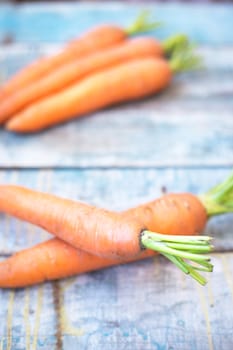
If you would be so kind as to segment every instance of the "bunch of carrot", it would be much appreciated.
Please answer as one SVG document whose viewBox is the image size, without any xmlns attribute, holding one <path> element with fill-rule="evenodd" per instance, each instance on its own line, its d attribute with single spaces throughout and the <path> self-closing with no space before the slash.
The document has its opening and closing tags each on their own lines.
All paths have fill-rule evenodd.
<svg viewBox="0 0 233 350">
<path fill-rule="evenodd" d="M 90 30 L 79 38 L 67 44 L 61 52 L 56 55 L 40 59 L 15 75 L 0 88 L 0 124 L 4 122 L 7 129 L 16 132 L 35 132 L 68 120 L 72 118 L 77 118 L 107 106 L 121 102 L 137 99 L 153 94 L 165 88 L 170 83 L 173 73 L 183 70 L 193 69 L 199 65 L 199 60 L 192 52 L 187 38 L 183 35 L 178 35 L 163 42 L 147 37 L 142 37 L 130 39 L 130 35 L 156 27 L 159 23 L 150 23 L 143 13 L 128 30 L 116 26 L 108 25 L 100 26 Z"/>
<path fill-rule="evenodd" d="M 207 281 L 197 270 L 211 272 L 213 267 L 208 256 L 202 255 L 211 251 L 210 237 L 204 236 L 194 236 L 198 233 L 202 232 L 209 217 L 233 211 L 233 174 L 228 179 L 203 195 L 195 196 L 189 193 L 165 195 L 161 198 L 121 213 L 112 212 L 85 204 L 16 186 L 0 185 L 0 211 L 42 227 L 57 237 L 41 244 L 18 253 L 0 263 L 0 287 L 21 287 L 49 280 L 61 278 L 118 264 L 150 257 L 159 252 L 169 259 L 183 271 L 204 285 Z"/>
</svg>

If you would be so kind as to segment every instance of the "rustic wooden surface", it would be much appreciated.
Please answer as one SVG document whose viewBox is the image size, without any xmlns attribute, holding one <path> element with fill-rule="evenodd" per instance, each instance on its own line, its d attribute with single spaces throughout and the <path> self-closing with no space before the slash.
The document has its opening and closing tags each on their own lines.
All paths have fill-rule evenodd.
<svg viewBox="0 0 233 350">
<path fill-rule="evenodd" d="M 24 185 L 115 210 L 122 210 L 159 196 L 165 188 L 169 191 L 190 191 L 197 194 L 204 192 L 227 176 L 233 165 L 233 52 L 232 22 L 233 7 L 229 5 L 210 6 L 175 4 L 160 4 L 155 6 L 148 5 L 153 14 L 167 23 L 167 27 L 161 28 L 157 34 L 162 39 L 173 32 L 184 31 L 200 44 L 200 50 L 207 67 L 206 71 L 178 76 L 169 89 L 161 95 L 135 103 L 112 108 L 33 136 L 17 136 L 0 129 L 0 182 Z M 216 248 L 213 258 L 216 270 L 209 276 L 209 284 L 204 288 L 185 276 L 162 257 L 82 275 L 74 278 L 19 290 L 0 290 L 0 349 L 57 349 L 166 350 L 229 350 L 233 348 L 233 214 L 211 219 L 206 228 L 207 233 L 213 235 Z M 92 25 L 106 20 L 125 25 L 131 21 L 140 7 L 115 3 L 101 4 L 75 4 L 51 5 L 0 5 L 0 77 L 2 81 L 35 57 L 57 50 L 62 42 Z M 46 232 L 1 214 L 0 219 L 0 255 L 1 259 L 23 248 L 28 247 L 49 237 Z M 5 45 L 6 38 L 13 43 Z"/>
</svg>

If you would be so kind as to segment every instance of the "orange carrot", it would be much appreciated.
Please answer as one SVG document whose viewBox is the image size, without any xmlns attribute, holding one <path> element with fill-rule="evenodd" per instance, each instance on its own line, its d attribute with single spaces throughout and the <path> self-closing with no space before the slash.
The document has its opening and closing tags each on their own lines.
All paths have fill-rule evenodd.
<svg viewBox="0 0 233 350">
<path fill-rule="evenodd" d="M 129 61 L 104 70 L 85 78 L 79 83 L 74 84 L 61 91 L 39 101 L 14 116 L 6 125 L 7 129 L 18 132 L 35 132 L 56 124 L 97 110 L 104 107 L 120 102 L 138 99 L 155 93 L 166 87 L 170 82 L 173 73 L 188 70 L 195 69 L 200 66 L 200 59 L 193 54 L 191 45 L 184 37 L 178 35 L 166 41 L 165 51 L 170 53 L 170 57 L 169 62 L 161 58 L 150 57 L 141 59 L 133 59 Z"/>
<path fill-rule="evenodd" d="M 33 132 L 41 130 L 45 128 L 68 120 L 75 117 L 79 117 L 97 110 L 104 107 L 117 103 L 141 98 L 159 91 L 167 86 L 170 82 L 172 75 L 169 65 L 166 60 L 150 57 L 136 60 L 132 60 L 97 73 L 60 92 L 33 104 L 21 112 L 15 115 L 6 125 L 6 129 L 17 132 Z"/>
<path fill-rule="evenodd" d="M 6 98 L 10 94 L 27 85 L 28 83 L 35 82 L 55 68 L 59 67 L 71 61 L 75 58 L 84 56 L 113 45 L 114 45 L 126 39 L 126 34 L 123 29 L 113 26 L 100 26 L 87 32 L 74 43 L 76 44 L 66 46 L 61 52 L 55 55 L 41 58 L 35 62 L 23 69 L 5 84 L 1 89 L 0 93 L 2 98 Z"/>
<path fill-rule="evenodd" d="M 51 280 L 63 278 L 116 265 L 123 263 L 144 259 L 155 255 L 155 252 L 150 250 L 146 250 L 140 254 L 137 258 L 119 261 L 119 259 L 108 259 L 97 256 L 75 248 L 62 240 L 54 238 L 43 243 L 39 244 L 32 248 L 24 250 L 1 262 L 0 263 L 0 288 L 17 288 L 31 285 Z"/>
<path fill-rule="evenodd" d="M 4 288 L 15 287 L 21 287 L 43 282 L 47 280 L 58 279 L 91 271 L 96 270 L 118 264 L 142 259 L 153 256 L 156 252 L 149 250 L 144 251 L 132 260 L 107 259 L 96 256 L 75 248 L 60 239 L 54 238 L 30 248 L 15 254 L 11 257 L 0 263 L 0 287 Z M 172 194 L 163 202 L 164 198 L 158 199 L 123 212 L 122 215 L 129 216 L 137 219 L 142 217 L 146 227 L 153 231 L 163 232 L 169 234 L 184 234 L 186 228 L 189 234 L 196 234 L 202 231 L 206 218 L 206 211 L 198 205 L 192 205 L 192 210 L 187 210 L 192 202 L 197 200 L 192 196 L 188 197 L 190 202 L 186 202 L 187 195 L 176 195 Z M 5 200 L 3 195 L 0 202 L 0 209 L 9 214 L 9 209 L 1 207 L 1 203 Z M 199 221 L 195 217 L 200 217 Z M 189 225 L 184 227 L 185 223 Z M 196 206 L 198 210 L 195 212 Z M 9 200 L 11 202 L 11 195 Z"/>
<path fill-rule="evenodd" d="M 128 259 L 123 261 L 101 258 L 76 249 L 59 239 L 55 238 L 29 249 L 23 251 L 0 263 L 0 287 L 20 287 L 53 279 L 61 278 L 106 267 L 114 265 L 121 262 L 132 261 Z M 183 234 L 185 229 L 190 234 L 195 234 L 203 230 L 205 224 L 208 217 L 233 211 L 232 192 L 233 194 L 233 174 L 222 183 L 206 193 L 197 197 L 187 194 L 173 194 L 167 195 L 159 199 L 121 213 L 126 217 L 137 219 L 141 218 L 145 226 L 154 231 L 158 231 L 168 234 Z M 6 213 L 15 215 L 19 218 L 31 221 L 31 216 L 34 208 L 37 217 L 33 217 L 33 222 L 43 227 L 47 228 L 47 223 L 43 223 L 44 220 L 54 219 L 57 224 L 53 226 L 61 230 L 64 223 L 64 217 L 67 215 L 71 216 L 68 210 L 64 209 L 60 215 L 47 215 L 54 211 L 49 198 L 46 204 L 37 201 L 37 193 L 30 206 L 30 197 L 24 198 L 17 188 L 14 196 L 14 187 L 4 186 L 0 186 L 0 210 Z M 133 259 L 134 260 L 151 256 L 155 253 L 150 250 L 146 250 Z M 200 281 L 199 282 L 204 283 L 193 269 L 189 266 L 188 270 L 184 271 Z M 206 271 L 211 271 L 211 265 L 205 262 Z M 29 191 L 29 195 L 35 192 Z M 175 254 L 173 251 L 173 263 Z M 44 210 L 47 214 L 43 215 Z M 22 196 L 22 202 L 19 202 Z"/>
<path fill-rule="evenodd" d="M 28 221 L 43 228 L 77 248 L 82 249 L 100 256 L 111 258 L 137 256 L 141 252 L 140 239 L 140 234 L 146 227 L 139 220 L 126 218 L 117 213 L 113 213 L 106 210 L 97 208 L 80 202 L 76 202 L 66 199 L 59 198 L 55 196 L 30 190 L 22 187 L 12 186 L 0 186 L 0 210 L 23 220 Z M 122 245 L 118 242 L 121 234 L 124 242 Z M 37 202 L 37 208 L 34 207 Z"/>
<path fill-rule="evenodd" d="M 36 61 L 19 72 L 3 85 L 0 91 L 0 96 L 1 100 L 21 89 L 28 84 L 36 81 L 47 74 L 52 70 L 65 64 L 71 61 L 75 58 L 82 57 L 107 47 L 112 46 L 124 40 L 127 36 L 124 30 L 116 26 L 106 25 L 102 25 L 90 30 L 78 39 L 71 45 L 67 45 L 61 52 L 55 55 L 41 58 Z"/>
<path fill-rule="evenodd" d="M 12 115 L 33 102 L 62 90 L 70 85 L 79 81 L 89 74 L 135 58 L 150 56 L 162 56 L 163 52 L 161 45 L 155 40 L 151 38 L 137 38 L 122 43 L 115 46 L 89 56 L 76 59 L 69 63 L 53 71 L 48 75 L 33 84 L 32 83 L 19 90 L 14 94 L 9 96 L 0 106 L 0 123 L 5 121 Z"/>
<path fill-rule="evenodd" d="M 101 50 L 115 45 L 125 40 L 129 36 L 138 33 L 153 30 L 161 23 L 150 21 L 148 18 L 150 13 L 144 13 L 142 12 L 128 28 L 124 28 L 114 25 L 100 25 L 86 32 L 80 37 L 69 42 L 60 53 L 54 55 L 39 59 L 30 65 L 23 69 L 2 86 L 0 90 L 0 101 L 1 101 L 11 94 L 16 92 L 32 82 L 36 82 L 43 76 L 45 76 L 56 68 L 60 67 L 64 64 L 66 64 L 74 59 L 88 55 Z"/>
<path fill-rule="evenodd" d="M 76 249 L 64 242 L 55 238 L 23 251 L 0 263 L 0 287 L 19 287 L 41 282 L 47 280 L 61 278 L 113 265 L 122 262 L 128 262 L 133 260 L 127 258 L 123 261 L 101 258 Z M 232 174 L 227 180 L 205 194 L 197 197 L 189 194 L 172 194 L 164 196 L 160 199 L 150 202 L 120 214 L 129 219 L 142 219 L 145 226 L 154 231 L 158 231 L 170 234 L 183 234 L 186 229 L 189 234 L 195 234 L 203 229 L 206 222 L 207 217 L 233 211 L 232 195 L 233 183 Z M 15 215 L 19 218 L 32 222 L 47 229 L 63 231 L 63 226 L 66 226 L 65 217 L 69 215 L 68 219 L 72 226 L 70 232 L 74 228 L 78 231 L 77 219 L 73 214 L 75 205 L 78 211 L 80 207 L 75 202 L 59 200 L 60 206 L 54 205 L 51 201 L 57 201 L 56 197 L 45 195 L 11 186 L 0 186 L 0 210 L 6 213 Z M 202 283 L 205 281 L 190 267 L 185 271 Z M 155 252 L 148 250 L 139 254 L 134 260 L 152 256 Z M 202 263 L 207 271 L 211 271 L 211 265 L 206 262 Z M 121 235 L 120 239 L 124 243 L 125 236 Z M 175 254 L 173 248 L 173 263 Z M 184 243 L 181 247 L 184 251 Z M 168 254 L 163 255 L 169 258 Z"/>
</svg>

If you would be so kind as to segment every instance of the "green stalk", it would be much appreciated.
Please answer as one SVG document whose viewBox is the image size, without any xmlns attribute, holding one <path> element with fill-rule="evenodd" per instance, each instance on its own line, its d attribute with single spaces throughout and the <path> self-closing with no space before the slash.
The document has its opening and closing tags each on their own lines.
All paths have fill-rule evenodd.
<svg viewBox="0 0 233 350">
<path fill-rule="evenodd" d="M 205 285 L 207 281 L 198 271 L 211 272 L 213 271 L 213 266 L 210 261 L 210 257 L 204 254 L 211 252 L 214 248 L 211 244 L 211 237 L 205 236 L 184 236 L 168 235 L 147 231 L 143 231 L 141 237 L 141 243 L 144 248 L 150 249 L 159 252 L 172 262 L 186 274 L 188 274 L 202 285 Z M 228 178 L 204 194 L 197 196 L 205 208 L 209 217 L 226 213 L 233 212 L 233 171 Z"/>
<path fill-rule="evenodd" d="M 150 15 L 150 11 L 144 10 L 145 11 L 141 11 L 138 16 L 132 24 L 127 28 L 125 30 L 126 33 L 131 36 L 131 35 L 135 35 L 140 33 L 144 33 L 158 28 L 162 26 L 162 23 L 157 21 L 152 21 L 149 19 Z"/>
<path fill-rule="evenodd" d="M 197 272 L 197 270 L 202 271 L 208 272 L 212 272 L 213 266 L 210 262 L 210 257 L 203 254 L 210 252 L 214 247 L 210 245 L 211 237 L 205 236 L 178 236 L 166 235 L 153 232 L 149 231 L 143 231 L 141 237 L 141 243 L 144 248 L 150 249 L 159 252 L 172 262 L 186 274 L 188 274 L 194 279 L 204 286 L 207 282 L 205 278 Z"/>
<path fill-rule="evenodd" d="M 207 214 L 209 217 L 222 214 L 227 213 L 233 212 L 233 171 L 228 178 L 224 181 L 213 188 L 206 193 L 198 196 L 198 197 L 202 203 L 206 210 Z"/>
<path fill-rule="evenodd" d="M 189 45 L 189 39 L 187 35 L 180 33 L 182 34 L 177 34 L 167 38 L 167 39 L 162 42 L 162 46 L 165 53 L 168 58 L 171 57 L 174 52 L 174 51 L 183 50 L 183 47 Z"/>
<path fill-rule="evenodd" d="M 186 34 L 176 34 L 166 39 L 162 44 L 163 49 L 165 54 L 169 59 L 169 63 L 172 71 L 175 73 L 193 70 L 199 69 L 203 67 L 202 60 L 198 55 L 194 53 L 194 45 L 190 41 Z M 140 13 L 136 19 L 125 31 L 129 35 L 135 35 L 140 33 L 144 33 L 161 27 L 162 23 L 157 21 L 149 21 L 150 11 L 145 10 Z"/>
<path fill-rule="evenodd" d="M 188 37 L 184 35 L 178 35 L 169 39 L 164 43 L 166 52 L 169 58 L 169 62 L 171 70 L 175 73 L 183 72 L 192 70 L 201 69 L 204 67 L 201 57 L 194 52 L 195 45 L 189 41 Z"/>
</svg>

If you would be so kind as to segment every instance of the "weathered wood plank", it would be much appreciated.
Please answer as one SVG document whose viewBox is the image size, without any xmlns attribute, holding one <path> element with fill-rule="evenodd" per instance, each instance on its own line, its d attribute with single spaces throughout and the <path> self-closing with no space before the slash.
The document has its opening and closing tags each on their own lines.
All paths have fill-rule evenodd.
<svg viewBox="0 0 233 350">
<path fill-rule="evenodd" d="M 98 350 L 103 348 L 116 350 L 131 349 L 167 349 L 172 348 L 182 350 L 199 349 L 204 350 L 215 349 L 230 350 L 233 345 L 233 315 L 231 311 L 233 306 L 233 253 L 223 254 L 214 254 L 213 261 L 215 265 L 215 271 L 207 276 L 209 281 L 207 287 L 201 287 L 162 257 L 158 257 L 141 262 L 124 265 L 67 279 L 55 284 L 46 283 L 40 286 L 14 291 L 0 290 L 1 301 L 0 316 L 1 320 L 0 329 L 0 343 L 1 349 L 12 349 L 16 350 L 27 349 L 60 349 L 69 350 L 78 348 Z M 58 307 L 56 316 L 54 305 L 55 298 Z M 59 338 L 55 339 L 57 330 L 59 330 Z"/>
<path fill-rule="evenodd" d="M 193 100 L 190 105 L 168 104 L 162 102 L 159 97 L 148 100 L 149 109 L 146 102 L 130 104 L 95 113 L 91 116 L 65 124 L 35 135 L 16 135 L 0 130 L 0 167 L 7 167 L 67 167 L 72 166 L 76 167 L 147 166 L 180 166 L 233 165 L 233 121 L 232 117 L 233 105 L 229 105 L 222 102 L 221 106 L 206 104 L 200 106 Z"/>
<path fill-rule="evenodd" d="M 78 342 L 80 348 L 85 349 L 132 349 L 177 349 L 182 350 L 197 349 L 208 350 L 218 349 L 229 350 L 233 345 L 233 315 L 231 311 L 233 306 L 232 280 L 233 254 L 223 254 L 214 255 L 215 271 L 208 277 L 210 282 L 204 289 L 195 282 L 190 280 L 162 257 L 158 257 L 153 260 L 131 264 L 127 266 L 121 266 L 81 276 L 61 283 L 60 297 L 64 304 L 60 311 L 60 315 L 64 349 L 74 349 Z"/>
<path fill-rule="evenodd" d="M 205 192 L 211 187 L 222 181 L 229 174 L 230 168 L 176 169 L 164 169 L 132 169 L 80 170 L 38 171 L 34 170 L 16 171 L 4 171 L 0 172 L 0 182 L 18 184 L 73 199 L 84 201 L 88 203 L 113 210 L 123 210 L 154 199 L 161 195 L 163 187 L 169 192 L 182 192 L 189 191 L 196 194 Z M 22 223 L 2 214 L 0 216 L 0 254 L 7 255 L 49 238 L 47 233 L 30 225 Z M 215 239 L 214 243 L 217 250 L 229 250 L 233 249 L 232 231 L 233 217 L 231 214 L 211 219 L 206 229 L 206 233 L 212 235 Z"/>
<path fill-rule="evenodd" d="M 0 290 L 0 348 L 4 350 L 12 349 L 16 350 L 23 349 L 27 350 L 46 349 L 56 349 L 57 337 L 56 339 L 57 325 L 57 315 L 55 309 L 53 292 L 53 288 L 52 284 L 46 283 L 42 285 L 34 287 L 17 290 Z"/>
<path fill-rule="evenodd" d="M 64 41 L 79 34 L 91 26 L 106 21 L 126 26 L 133 21 L 140 10 L 147 8 L 154 17 L 166 23 L 161 29 L 156 31 L 157 35 L 162 38 L 167 36 L 175 32 L 185 32 L 191 37 L 199 42 L 217 45 L 225 43 L 228 44 L 233 42 L 232 34 L 232 23 L 233 7 L 230 5 L 213 4 L 210 6 L 202 4 L 163 4 L 149 5 L 125 4 L 116 2 L 94 3 L 87 3 L 83 4 L 66 2 L 59 4 L 28 4 L 19 6 L 9 5 L 1 5 L 0 14 L 0 41 L 6 34 L 12 36 L 14 40 L 31 42 L 42 41 Z"/>
</svg>

